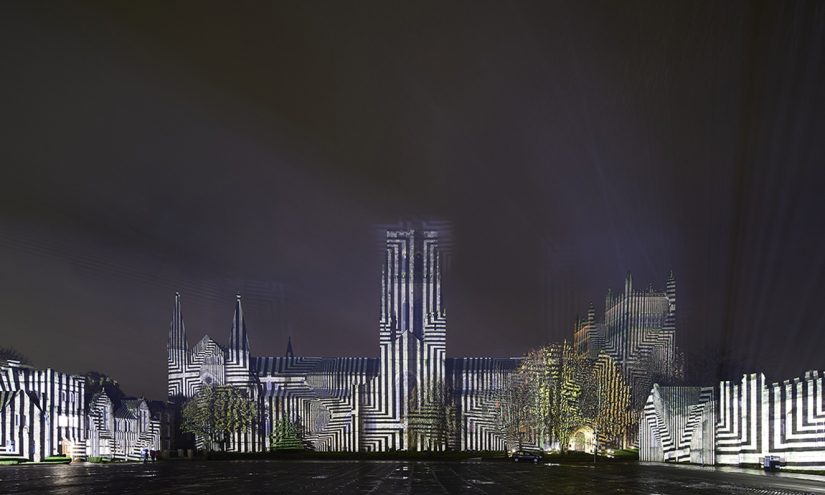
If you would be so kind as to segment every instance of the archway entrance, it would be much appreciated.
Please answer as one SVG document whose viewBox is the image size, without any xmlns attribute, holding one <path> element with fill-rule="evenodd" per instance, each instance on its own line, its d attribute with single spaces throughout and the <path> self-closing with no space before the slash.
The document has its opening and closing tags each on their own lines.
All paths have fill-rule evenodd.
<svg viewBox="0 0 825 495">
<path fill-rule="evenodd" d="M 568 450 L 572 451 L 592 453 L 595 447 L 594 436 L 594 432 L 592 428 L 588 426 L 583 426 L 576 430 L 571 436 L 568 446 Z"/>
</svg>

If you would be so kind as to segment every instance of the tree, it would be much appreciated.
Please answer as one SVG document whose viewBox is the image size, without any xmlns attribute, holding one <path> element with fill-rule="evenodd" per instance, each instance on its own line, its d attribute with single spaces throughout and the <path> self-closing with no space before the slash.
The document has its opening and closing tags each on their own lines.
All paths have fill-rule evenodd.
<svg viewBox="0 0 825 495">
<path fill-rule="evenodd" d="M 305 449 L 306 445 L 304 438 L 303 431 L 298 420 L 294 421 L 287 418 L 283 418 L 276 421 L 270 434 L 271 450 L 301 450 Z"/>
<path fill-rule="evenodd" d="M 583 409 L 584 390 L 595 385 L 589 378 L 590 372 L 589 363 L 585 354 L 579 353 L 566 341 L 562 344 L 554 347 L 550 351 L 552 376 L 550 387 L 552 391 L 551 414 L 552 421 L 551 428 L 551 434 L 558 441 L 560 451 L 566 452 L 570 438 L 574 430 L 586 422 L 586 413 Z"/>
<path fill-rule="evenodd" d="M 11 347 L 0 347 L 0 361 L 6 361 L 13 360 L 18 361 L 23 364 L 31 364 L 30 360 L 27 356 L 15 349 Z"/>
<path fill-rule="evenodd" d="M 526 418 L 530 435 L 541 445 L 558 444 L 558 448 L 563 452 L 567 450 L 571 436 L 575 430 L 584 425 L 592 425 L 603 438 L 613 441 L 624 437 L 631 423 L 630 400 L 630 391 L 614 361 L 603 353 L 595 360 L 588 358 L 586 354 L 577 352 L 569 343 L 565 342 L 544 347 L 528 353 L 516 374 L 524 389 L 521 393 L 527 396 L 526 406 L 528 411 Z"/>
<path fill-rule="evenodd" d="M 85 394 L 86 403 L 89 403 L 90 399 L 97 393 L 102 391 L 113 400 L 119 400 L 125 397 L 124 391 L 122 391 L 118 382 L 109 376 L 103 373 L 95 371 L 88 371 L 82 374 L 86 381 Z"/>
<path fill-rule="evenodd" d="M 244 432 L 252 426 L 257 414 L 257 408 L 255 402 L 250 398 L 245 390 L 229 386 L 203 386 L 197 395 L 187 401 L 182 410 L 182 431 L 193 434 L 201 440 L 208 451 L 212 450 L 216 443 L 223 452 L 228 442 L 231 434 Z"/>
<path fill-rule="evenodd" d="M 609 356 L 602 351 L 593 364 L 592 371 L 592 381 L 596 386 L 589 386 L 583 400 L 583 413 L 590 421 L 598 435 L 600 443 L 613 445 L 618 447 L 622 445 L 632 424 L 631 397 L 630 389 L 625 380 L 616 362 Z"/>
<path fill-rule="evenodd" d="M 536 412 L 534 401 L 535 397 L 532 393 L 530 377 L 520 371 L 516 373 L 508 373 L 502 376 L 502 386 L 495 390 L 491 401 L 492 415 L 497 433 L 503 437 L 505 442 L 505 448 L 509 449 L 514 442 L 521 449 L 525 439 L 533 436 L 534 430 L 534 421 L 533 416 Z"/>
<path fill-rule="evenodd" d="M 532 351 L 526 357 L 518 371 L 526 385 L 529 399 L 531 428 L 537 442 L 546 445 L 558 442 L 560 450 L 565 451 L 572 431 L 584 422 L 580 403 L 584 389 L 587 383 L 588 362 L 586 356 L 575 351 L 571 345 L 565 342 L 561 344 L 555 344 Z"/>
<path fill-rule="evenodd" d="M 409 398 L 409 410 L 407 420 L 408 426 L 407 430 L 409 445 L 418 447 L 422 450 L 448 450 L 452 448 L 457 426 L 456 421 L 456 412 L 450 391 L 441 381 L 431 383 L 433 384 L 420 395 L 415 388 Z"/>
</svg>

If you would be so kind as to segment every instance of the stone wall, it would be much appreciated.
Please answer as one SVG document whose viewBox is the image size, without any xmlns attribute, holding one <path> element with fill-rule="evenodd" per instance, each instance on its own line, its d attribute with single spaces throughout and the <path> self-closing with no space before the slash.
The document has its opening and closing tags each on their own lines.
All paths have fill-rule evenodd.
<svg viewBox="0 0 825 495">
<path fill-rule="evenodd" d="M 803 470 L 825 470 L 825 392 L 823 388 L 823 371 L 808 371 L 803 376 L 768 385 L 762 373 L 745 374 L 739 382 L 722 381 L 717 389 L 693 387 L 661 387 L 655 384 L 648 398 L 640 426 L 640 460 L 662 462 L 688 462 L 700 464 L 735 465 L 760 465 L 765 456 L 778 456 L 785 467 Z"/>
</svg>

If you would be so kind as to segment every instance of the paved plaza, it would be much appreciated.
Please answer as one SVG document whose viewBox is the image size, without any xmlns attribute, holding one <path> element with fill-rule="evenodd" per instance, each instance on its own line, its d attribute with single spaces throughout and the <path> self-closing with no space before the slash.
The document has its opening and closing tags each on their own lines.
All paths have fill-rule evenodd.
<svg viewBox="0 0 825 495">
<path fill-rule="evenodd" d="M 517 493 L 601 494 L 610 493 L 658 495 L 679 494 L 774 494 L 825 493 L 825 478 L 784 474 L 777 475 L 699 468 L 635 464 L 585 465 L 517 465 L 501 462 L 426 462 L 382 461 L 270 461 L 161 462 L 154 464 L 92 464 L 8 466 L 0 468 L 0 493 L 99 494 L 174 494 L 178 495 L 208 493 L 235 494 L 261 494 L 290 493 L 336 495 L 354 493 L 477 493 L 482 494 Z"/>
</svg>

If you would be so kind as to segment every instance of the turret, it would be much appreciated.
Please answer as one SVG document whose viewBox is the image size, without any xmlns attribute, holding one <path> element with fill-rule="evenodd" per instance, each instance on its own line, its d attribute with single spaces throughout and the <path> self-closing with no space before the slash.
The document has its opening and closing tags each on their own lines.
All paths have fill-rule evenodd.
<svg viewBox="0 0 825 495">
<path fill-rule="evenodd" d="M 286 357 L 290 358 L 294 357 L 293 347 L 291 341 L 291 336 L 288 337 L 288 342 L 285 355 Z"/>
<path fill-rule="evenodd" d="M 174 302 L 172 319 L 170 325 L 170 329 L 168 343 L 167 347 L 170 366 L 172 363 L 179 364 L 185 363 L 186 352 L 188 351 L 188 345 L 186 337 L 185 328 L 181 308 L 180 292 L 176 292 Z"/>
<path fill-rule="evenodd" d="M 665 324 L 665 329 L 675 331 L 676 323 L 676 281 L 673 273 L 671 270 L 666 283 L 666 294 L 669 304 L 669 309 Z"/>
<path fill-rule="evenodd" d="M 246 367 L 249 363 L 249 343 L 243 313 L 240 294 L 236 294 L 235 310 L 233 320 L 233 324 L 230 336 L 229 347 L 229 363 Z"/>
<path fill-rule="evenodd" d="M 181 300 L 180 293 L 176 291 L 167 347 L 168 359 L 168 394 L 170 399 L 184 393 L 183 386 L 183 378 L 188 362 L 188 344 L 185 331 L 185 327 L 181 309 Z"/>
</svg>

